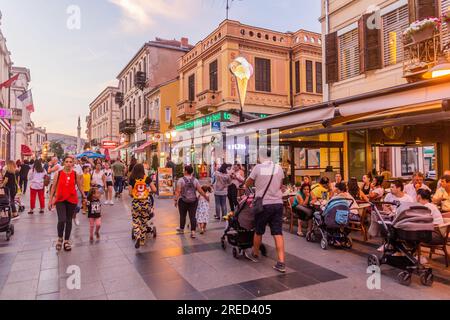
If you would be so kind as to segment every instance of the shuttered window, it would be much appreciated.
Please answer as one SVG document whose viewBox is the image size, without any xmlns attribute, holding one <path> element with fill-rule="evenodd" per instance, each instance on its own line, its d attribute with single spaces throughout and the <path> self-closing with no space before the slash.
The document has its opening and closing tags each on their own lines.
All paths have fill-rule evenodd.
<svg viewBox="0 0 450 320">
<path fill-rule="evenodd" d="M 447 23 L 443 23 L 442 26 L 442 42 L 443 46 L 444 46 L 449 43 L 450 43 L 450 31 L 449 24 Z M 450 0 L 442 0 L 441 3 L 441 13 L 444 14 L 449 10 L 450 10 Z"/>
<path fill-rule="evenodd" d="M 359 50 L 358 33 L 358 29 L 356 29 L 339 36 L 339 49 L 340 71 L 340 80 L 344 80 L 359 75 L 360 71 L 359 62 Z"/>
<path fill-rule="evenodd" d="M 313 92 L 313 66 L 312 61 L 306 60 L 306 91 L 309 92 Z"/>
<path fill-rule="evenodd" d="M 216 60 L 211 63 L 210 62 L 209 68 L 210 86 L 210 90 L 215 91 L 219 90 L 218 89 L 218 64 L 217 60 Z"/>
<path fill-rule="evenodd" d="M 316 71 L 315 69 L 316 75 L 316 93 L 323 93 L 323 87 L 322 82 L 323 84 L 322 75 L 322 63 L 320 62 L 316 62 L 315 65 Z"/>
<path fill-rule="evenodd" d="M 338 66 L 339 62 L 338 57 L 338 41 L 337 32 L 333 32 L 325 35 L 325 59 L 326 79 L 326 83 L 330 84 L 338 81 L 339 76 L 338 71 Z"/>
<path fill-rule="evenodd" d="M 189 75 L 188 82 L 188 87 L 189 97 L 189 101 L 194 101 L 195 99 L 195 76 L 194 74 L 190 76 Z"/>
<path fill-rule="evenodd" d="M 257 91 L 271 92 L 271 61 L 268 59 L 259 58 L 255 58 L 255 87 Z"/>
<path fill-rule="evenodd" d="M 408 6 L 406 5 L 395 10 L 387 14 L 382 17 L 383 25 L 383 42 L 384 50 L 383 54 L 384 60 L 384 66 L 393 65 L 403 61 L 403 51 L 402 34 L 405 29 L 409 26 L 409 19 Z"/>
<path fill-rule="evenodd" d="M 295 81 L 296 93 L 300 93 L 301 89 L 300 74 L 300 61 L 296 61 L 295 64 Z"/>
</svg>

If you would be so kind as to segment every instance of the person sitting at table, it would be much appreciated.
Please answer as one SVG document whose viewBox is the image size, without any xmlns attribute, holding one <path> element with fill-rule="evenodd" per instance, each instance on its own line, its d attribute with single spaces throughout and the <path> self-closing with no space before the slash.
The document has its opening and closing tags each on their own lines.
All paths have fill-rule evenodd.
<svg viewBox="0 0 450 320">
<path fill-rule="evenodd" d="M 340 173 L 336 173 L 335 175 L 334 182 L 333 181 L 330 185 L 330 197 L 331 197 L 335 194 L 333 194 L 336 184 L 341 183 L 342 181 L 342 175 Z"/>
<path fill-rule="evenodd" d="M 363 184 L 361 190 L 366 196 L 368 196 L 371 190 L 372 186 L 372 176 L 370 173 L 363 176 L 362 179 Z"/>
<path fill-rule="evenodd" d="M 302 184 L 307 184 L 311 185 L 312 180 L 310 176 L 304 176 L 303 179 Z"/>
<path fill-rule="evenodd" d="M 346 183 L 342 181 L 342 182 L 338 183 L 335 185 L 335 189 L 333 191 L 333 196 L 330 200 L 330 201 L 334 199 L 339 198 L 350 200 L 351 200 L 350 209 L 351 214 L 354 215 L 359 215 L 359 206 L 356 201 L 354 197 L 348 192 L 347 184 Z M 353 219 L 350 217 L 351 221 L 356 219 Z"/>
<path fill-rule="evenodd" d="M 424 177 L 423 173 L 419 172 L 415 172 L 413 175 L 412 180 L 410 183 L 406 184 L 404 189 L 407 194 L 413 199 L 416 199 L 417 195 L 417 191 L 420 189 L 424 189 L 430 191 L 431 191 L 429 187 L 428 186 L 424 184 Z"/>
<path fill-rule="evenodd" d="M 417 192 L 417 202 L 425 206 L 431 210 L 431 214 L 433 218 L 433 223 L 436 227 L 444 223 L 444 220 L 441 213 L 435 204 L 431 203 L 431 191 L 423 189 L 419 189 Z M 427 244 L 441 244 L 443 241 L 443 236 L 439 230 L 435 229 L 432 234 L 432 240 Z"/>
<path fill-rule="evenodd" d="M 322 177 L 319 183 L 316 184 L 311 187 L 311 191 L 314 196 L 318 199 L 322 199 L 326 200 L 329 199 L 329 188 L 330 182 L 328 178 L 329 177 Z"/>
<path fill-rule="evenodd" d="M 302 231 L 302 224 L 304 221 L 308 223 L 307 230 L 309 233 L 312 229 L 312 216 L 314 211 L 312 204 L 316 201 L 316 197 L 311 194 L 311 187 L 309 184 L 303 183 L 300 188 L 292 204 L 292 208 L 294 212 L 298 218 L 298 230 L 297 235 L 304 238 L 305 234 Z"/>
<path fill-rule="evenodd" d="M 375 176 L 373 180 L 371 189 L 368 195 L 369 201 L 381 201 L 384 195 L 384 189 L 382 185 L 384 180 L 383 176 Z"/>
<path fill-rule="evenodd" d="M 368 202 L 369 200 L 368 196 L 361 190 L 358 184 L 357 178 L 353 177 L 351 178 L 350 179 L 348 185 L 348 191 L 351 196 L 357 201 L 361 201 Z"/>
<path fill-rule="evenodd" d="M 444 212 L 450 212 L 450 195 L 449 197 L 450 191 L 450 175 L 444 175 L 441 179 L 440 178 L 441 186 L 436 192 L 432 199 L 433 203 L 441 206 L 441 211 Z"/>
<path fill-rule="evenodd" d="M 387 194 L 384 200 L 386 202 L 390 202 L 399 201 L 400 203 L 411 202 L 415 202 L 415 199 L 414 199 L 410 196 L 404 192 L 404 185 L 402 180 L 398 179 L 393 181 L 391 185 L 391 192 Z M 388 205 L 383 205 L 383 211 L 388 214 L 395 214 L 396 212 L 397 207 L 395 206 L 390 205 L 386 204 Z"/>
</svg>

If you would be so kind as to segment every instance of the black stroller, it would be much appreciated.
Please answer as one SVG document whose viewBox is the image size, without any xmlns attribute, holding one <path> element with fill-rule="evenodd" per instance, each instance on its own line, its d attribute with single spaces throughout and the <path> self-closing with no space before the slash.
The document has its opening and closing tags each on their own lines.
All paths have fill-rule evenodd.
<svg viewBox="0 0 450 320">
<path fill-rule="evenodd" d="M 221 239 L 221 245 L 224 251 L 226 248 L 226 239 L 232 247 L 232 251 L 234 258 L 239 259 L 240 256 L 244 255 L 245 250 L 252 248 L 255 231 L 255 218 L 252 209 L 252 202 L 255 196 L 251 193 L 243 196 L 234 214 L 229 214 L 226 218 L 228 224 Z M 267 250 L 263 243 L 261 244 L 260 249 L 262 255 L 267 256 Z"/>
<path fill-rule="evenodd" d="M 405 203 L 401 204 L 398 202 L 391 203 L 385 202 L 380 202 L 376 204 L 371 204 L 372 210 L 377 216 L 378 222 L 381 226 L 381 234 L 384 238 L 383 251 L 381 258 L 374 254 L 368 256 L 368 266 L 379 266 L 383 264 L 387 264 L 404 270 L 397 275 L 399 283 L 406 286 L 410 285 L 413 272 L 420 276 L 421 283 L 426 286 L 431 286 L 433 282 L 432 268 L 426 267 L 421 264 L 418 256 L 421 242 L 430 242 L 434 228 L 432 215 L 428 208 L 417 203 Z M 397 207 L 397 212 L 394 218 L 381 213 L 377 207 L 378 204 L 383 205 L 383 204 Z"/>
<path fill-rule="evenodd" d="M 12 223 L 12 216 L 10 203 L 10 199 L 8 189 L 4 188 L 0 188 L 0 233 L 5 231 L 6 235 L 6 241 L 10 241 L 11 236 L 14 235 L 14 226 Z"/>
<path fill-rule="evenodd" d="M 320 245 L 323 250 L 327 249 L 329 245 L 350 249 L 352 246 L 352 240 L 349 235 L 351 230 L 348 228 L 349 218 L 351 214 L 350 209 L 354 200 L 336 197 L 329 201 L 323 210 L 319 206 L 313 216 L 313 229 L 306 236 L 306 240 L 309 242 L 314 242 L 320 240 Z"/>
</svg>

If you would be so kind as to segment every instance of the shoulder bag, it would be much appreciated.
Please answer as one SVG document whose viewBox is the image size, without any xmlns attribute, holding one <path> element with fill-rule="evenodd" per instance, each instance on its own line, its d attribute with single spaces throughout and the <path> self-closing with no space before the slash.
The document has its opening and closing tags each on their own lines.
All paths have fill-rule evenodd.
<svg viewBox="0 0 450 320">
<path fill-rule="evenodd" d="M 255 199 L 253 201 L 253 212 L 255 215 L 258 214 L 262 213 L 264 211 L 263 204 L 263 200 L 271 184 L 275 170 L 275 163 L 273 166 L 271 177 L 263 194 L 262 197 L 255 197 Z"/>
</svg>

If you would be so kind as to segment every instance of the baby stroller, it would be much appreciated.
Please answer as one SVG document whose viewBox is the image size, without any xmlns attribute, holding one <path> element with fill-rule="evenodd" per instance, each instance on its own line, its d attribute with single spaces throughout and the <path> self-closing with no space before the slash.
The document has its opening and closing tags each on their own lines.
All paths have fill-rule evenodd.
<svg viewBox="0 0 450 320">
<path fill-rule="evenodd" d="M 155 215 L 154 212 L 154 199 L 152 195 L 149 196 L 150 208 L 150 215 L 147 227 L 147 234 L 151 235 L 154 238 L 158 237 L 157 236 L 157 230 L 155 225 L 154 227 L 153 219 Z M 131 233 L 131 237 L 134 242 L 136 239 L 135 234 L 134 236 L 134 231 L 132 228 Z"/>
<path fill-rule="evenodd" d="M 10 241 L 11 236 L 14 235 L 14 226 L 12 223 L 12 216 L 10 204 L 10 199 L 8 189 L 4 188 L 0 188 L 0 232 L 5 232 L 6 234 L 6 241 Z"/>
<path fill-rule="evenodd" d="M 327 249 L 329 245 L 337 246 L 349 249 L 352 247 L 352 240 L 349 236 L 350 230 L 348 227 L 350 212 L 350 208 L 353 203 L 353 199 L 337 198 L 332 198 L 326 205 L 324 209 L 319 208 L 313 215 L 313 227 L 312 231 L 308 232 L 305 239 L 309 242 L 314 242 L 320 239 L 320 245 L 323 250 Z"/>
<path fill-rule="evenodd" d="M 22 196 L 20 195 L 16 195 L 15 199 L 14 200 L 15 205 L 19 213 L 21 213 L 25 211 L 25 207 L 22 203 Z"/>
<path fill-rule="evenodd" d="M 420 259 L 415 256 L 419 253 L 421 242 L 429 242 L 432 237 L 432 232 L 434 228 L 432 215 L 428 208 L 417 203 L 405 203 L 401 204 L 398 202 L 391 203 L 381 202 L 378 204 L 387 204 L 397 207 L 397 213 L 394 218 L 382 214 L 375 204 L 371 204 L 372 209 L 375 213 L 381 226 L 381 233 L 384 238 L 383 250 L 383 254 L 381 258 L 374 254 L 368 256 L 368 266 L 374 265 L 379 266 L 383 264 L 387 264 L 404 270 L 397 275 L 399 283 L 407 286 L 411 284 L 412 273 L 419 274 L 422 285 L 431 286 L 433 282 L 432 268 L 426 267 L 420 263 Z"/>
<path fill-rule="evenodd" d="M 226 218 L 228 224 L 221 239 L 221 245 L 224 251 L 226 248 L 226 239 L 232 247 L 233 257 L 237 259 L 244 254 L 246 250 L 253 247 L 253 242 L 255 231 L 255 218 L 252 209 L 252 202 L 254 198 L 254 194 L 245 194 L 239 203 L 234 214 L 229 214 Z M 261 243 L 260 249 L 263 256 L 267 256 L 267 248 Z"/>
</svg>

